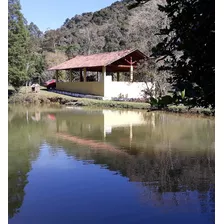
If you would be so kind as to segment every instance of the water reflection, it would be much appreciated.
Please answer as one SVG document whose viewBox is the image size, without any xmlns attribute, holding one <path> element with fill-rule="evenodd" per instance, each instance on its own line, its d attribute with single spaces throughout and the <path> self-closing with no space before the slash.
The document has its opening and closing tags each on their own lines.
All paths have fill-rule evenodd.
<svg viewBox="0 0 224 224">
<path fill-rule="evenodd" d="M 35 125 L 28 122 L 30 121 L 19 116 L 15 116 L 9 123 L 8 148 L 9 149 L 8 154 L 8 189 L 9 217 L 13 217 L 17 213 L 18 213 L 24 199 L 25 194 L 24 189 L 28 182 L 27 179 L 27 175 L 31 168 L 31 161 L 36 159 L 38 156 L 38 147 L 40 142 L 42 141 L 40 133 L 41 131 L 41 126 L 33 126 Z"/>
<path fill-rule="evenodd" d="M 193 214 L 206 214 L 206 223 L 212 223 L 214 219 L 214 126 L 214 120 L 206 118 L 181 116 L 163 113 L 146 113 L 130 111 L 88 110 L 80 110 L 53 109 L 42 111 L 27 111 L 12 115 L 9 112 L 9 216 L 13 217 L 21 206 L 25 196 L 25 186 L 29 186 L 27 179 L 32 167 L 32 161 L 39 160 L 39 149 L 43 142 L 51 147 L 52 155 L 56 156 L 59 148 L 66 154 L 66 158 L 71 158 L 75 161 L 83 161 L 85 165 L 92 164 L 99 165 L 103 168 L 109 170 L 113 173 L 126 178 L 139 189 L 139 193 L 137 205 L 138 203 L 152 206 L 166 213 Z M 37 113 L 39 119 L 31 119 Z M 107 195 L 104 199 L 107 201 Z"/>
<path fill-rule="evenodd" d="M 37 110 L 31 111 L 28 109 L 23 108 L 19 110 L 13 107 L 14 108 L 9 107 L 8 138 L 8 213 L 9 217 L 12 217 L 19 212 L 23 202 L 25 194 L 24 188 L 28 183 L 28 174 L 32 168 L 32 161 L 34 161 L 38 158 L 39 154 L 39 147 L 48 135 L 49 137 L 48 131 L 52 131 L 52 127 L 47 125 L 44 121 L 41 116 L 41 112 Z M 53 131 L 55 128 L 53 126 Z"/>
</svg>

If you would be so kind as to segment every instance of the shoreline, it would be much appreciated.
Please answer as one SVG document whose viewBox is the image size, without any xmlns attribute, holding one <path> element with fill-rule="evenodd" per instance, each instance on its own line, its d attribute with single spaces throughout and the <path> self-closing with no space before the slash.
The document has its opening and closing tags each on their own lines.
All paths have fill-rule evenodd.
<svg viewBox="0 0 224 224">
<path fill-rule="evenodd" d="M 91 99 L 87 98 L 81 98 L 69 96 L 52 92 L 42 88 L 39 93 L 34 93 L 30 92 L 26 93 L 25 88 L 22 88 L 19 93 L 12 93 L 12 91 L 8 91 L 12 94 L 8 94 L 8 104 L 36 105 L 56 105 L 80 107 L 106 108 L 117 109 L 125 109 L 144 110 L 148 112 L 155 111 L 160 111 L 174 113 L 179 114 L 183 114 L 198 115 L 214 117 L 215 116 L 215 112 L 209 108 L 197 107 L 190 108 L 186 106 L 182 105 L 168 105 L 168 107 L 163 109 L 151 108 L 150 107 L 149 103 L 139 102 L 116 101 L 108 100 Z"/>
</svg>

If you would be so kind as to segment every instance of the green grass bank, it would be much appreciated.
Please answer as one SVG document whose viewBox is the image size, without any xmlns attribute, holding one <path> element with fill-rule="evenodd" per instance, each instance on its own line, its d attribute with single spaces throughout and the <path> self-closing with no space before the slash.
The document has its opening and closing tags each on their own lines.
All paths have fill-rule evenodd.
<svg viewBox="0 0 224 224">
<path fill-rule="evenodd" d="M 48 91 L 43 86 L 38 93 L 29 92 L 31 91 L 25 87 L 22 87 L 20 91 L 16 94 L 12 87 L 8 87 L 8 103 L 11 104 L 34 105 L 54 104 L 58 105 L 77 106 L 93 107 L 102 108 L 126 109 L 131 109 L 146 110 L 150 111 L 155 110 L 150 108 L 150 103 L 134 102 L 117 101 L 105 100 L 101 100 L 84 98 L 80 98 L 68 96 Z M 195 107 L 191 108 L 183 105 L 168 105 L 168 107 L 160 110 L 161 111 L 171 112 L 174 113 L 193 114 L 209 116 L 214 116 L 216 111 L 209 109 L 211 108 Z"/>
</svg>

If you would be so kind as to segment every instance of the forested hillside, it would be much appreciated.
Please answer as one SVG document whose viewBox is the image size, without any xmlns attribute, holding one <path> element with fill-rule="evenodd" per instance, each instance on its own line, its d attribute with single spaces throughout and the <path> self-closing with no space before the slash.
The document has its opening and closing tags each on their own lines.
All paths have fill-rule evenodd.
<svg viewBox="0 0 224 224">
<path fill-rule="evenodd" d="M 159 37 L 155 35 L 164 25 L 166 23 L 165 14 L 159 11 L 157 4 L 163 4 L 165 0 L 153 0 L 144 5 L 129 10 L 127 6 L 131 4 L 134 1 L 127 0 L 119 2 L 117 1 L 110 6 L 93 13 L 84 13 L 81 15 L 75 15 L 72 19 L 67 19 L 61 27 L 56 30 L 49 30 L 44 34 L 43 49 L 46 51 L 54 52 L 58 50 L 65 52 L 68 57 L 77 54 L 90 54 L 100 52 L 104 52 L 120 50 L 132 48 L 138 48 L 148 54 L 150 53 L 152 46 L 154 46 L 160 41 Z"/>
</svg>

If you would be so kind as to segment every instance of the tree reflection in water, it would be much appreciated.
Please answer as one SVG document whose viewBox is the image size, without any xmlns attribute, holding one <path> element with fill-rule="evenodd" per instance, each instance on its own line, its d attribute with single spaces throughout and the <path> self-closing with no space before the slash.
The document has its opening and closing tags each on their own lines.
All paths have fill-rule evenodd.
<svg viewBox="0 0 224 224">
<path fill-rule="evenodd" d="M 25 193 L 24 188 L 28 182 L 27 178 L 31 168 L 31 162 L 38 158 L 40 145 L 44 141 L 51 145 L 51 150 L 56 153 L 59 146 L 69 157 L 73 157 L 76 160 L 81 160 L 86 164 L 92 163 L 101 165 L 101 166 L 122 176 L 127 177 L 130 182 L 134 183 L 140 187 L 142 193 L 139 199 L 144 203 L 151 203 L 155 206 L 169 209 L 175 207 L 181 208 L 185 205 L 189 205 L 197 199 L 200 203 L 200 212 L 214 214 L 215 193 L 214 188 L 215 159 L 214 156 L 214 123 L 208 119 L 180 117 L 175 115 L 169 115 L 161 113 L 144 114 L 145 124 L 128 126 L 113 127 L 110 133 L 104 136 L 104 118 L 102 113 L 87 114 L 71 112 L 61 112 L 42 113 L 37 123 L 31 119 L 27 123 L 27 114 L 10 116 L 9 127 L 9 217 L 13 217 L 19 210 L 23 201 Z M 191 209 L 190 205 L 186 208 Z"/>
</svg>

